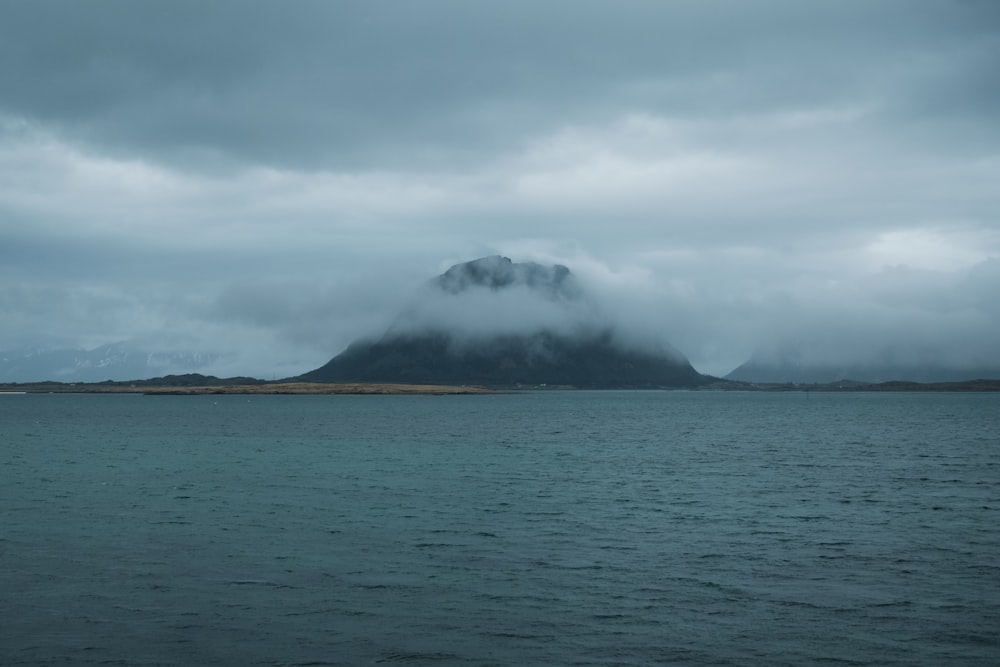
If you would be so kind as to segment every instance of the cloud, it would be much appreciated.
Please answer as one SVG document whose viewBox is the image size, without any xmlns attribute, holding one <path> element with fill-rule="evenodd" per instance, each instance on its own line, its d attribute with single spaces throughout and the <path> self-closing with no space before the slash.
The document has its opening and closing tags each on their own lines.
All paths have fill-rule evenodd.
<svg viewBox="0 0 1000 667">
<path fill-rule="evenodd" d="M 515 286 L 495 293 L 485 289 L 477 289 L 458 294 L 449 294 L 429 290 L 423 291 L 415 301 L 407 306 L 398 319 L 393 322 L 390 332 L 393 335 L 430 330 L 446 331 L 460 338 L 482 339 L 491 337 L 533 333 L 544 330 L 572 333 L 578 330 L 587 330 L 605 324 L 593 305 L 582 301 L 555 300 L 539 294 L 527 286 Z"/>
<path fill-rule="evenodd" d="M 198 348 L 227 348 L 240 374 L 320 364 L 360 335 L 380 333 L 423 283 L 453 264 L 493 253 L 569 266 L 601 303 L 601 317 L 620 318 L 639 338 L 671 341 L 701 369 L 722 374 L 774 339 L 824 340 L 817 355 L 848 339 L 898 345 L 998 356 L 988 343 L 1000 318 L 990 296 L 1000 247 L 1000 132 L 996 129 L 999 16 L 992 2 L 846 2 L 817 5 L 785 0 L 730 2 L 576 2 L 477 4 L 446 0 L 407 4 L 373 2 L 213 5 L 182 1 L 159 6 L 113 0 L 68 4 L 42 0 L 8 7 L 0 27 L 0 275 L 4 317 L 0 348 L 47 336 L 88 345 L 164 335 Z M 496 314 L 523 307 L 513 299 Z"/>
<path fill-rule="evenodd" d="M 981 3 L 880 3 L 846 2 L 812 8 L 786 0 L 739 4 L 719 2 L 679 3 L 633 2 L 628 12 L 608 2 L 507 3 L 485 7 L 440 0 L 411 6 L 385 2 L 299 3 L 290 8 L 248 1 L 237 9 L 186 1 L 155 8 L 107 0 L 82 6 L 43 2 L 19 5 L 5 13 L 3 76 L 11 112 L 40 120 L 80 140 L 116 151 L 178 160 L 190 168 L 200 160 L 275 165 L 284 168 L 396 168 L 419 163 L 475 163 L 483 152 L 497 153 L 564 122 L 593 122 L 630 111 L 704 118 L 821 106 L 877 95 L 887 81 L 898 85 L 888 91 L 918 99 L 930 85 L 953 79 L 954 61 L 960 59 L 963 85 L 952 84 L 953 105 L 907 105 L 925 115 L 945 115 L 984 105 L 982 83 L 996 60 L 990 58 L 990 10 Z"/>
</svg>

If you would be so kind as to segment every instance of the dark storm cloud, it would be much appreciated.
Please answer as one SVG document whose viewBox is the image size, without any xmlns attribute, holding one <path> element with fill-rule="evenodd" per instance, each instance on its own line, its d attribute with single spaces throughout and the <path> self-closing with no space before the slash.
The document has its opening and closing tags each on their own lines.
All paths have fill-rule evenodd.
<svg viewBox="0 0 1000 667">
<path fill-rule="evenodd" d="M 461 2 L 377 3 L 226 3 L 178 2 L 16 3 L 5 12 L 0 79 L 5 83 L 4 112 L 50 124 L 78 140 L 130 154 L 231 159 L 288 166 L 370 167 L 474 160 L 479 150 L 502 150 L 562 124 L 600 120 L 627 111 L 703 117 L 846 103 L 892 85 L 923 103 L 912 108 L 933 117 L 995 107 L 996 57 L 996 31 L 989 31 L 990 7 L 980 4 L 883 2 L 879 3 L 566 2 L 481 4 Z M 911 77 L 910 67 L 930 73 L 927 77 Z M 956 58 L 963 76 L 953 78 Z"/>
</svg>

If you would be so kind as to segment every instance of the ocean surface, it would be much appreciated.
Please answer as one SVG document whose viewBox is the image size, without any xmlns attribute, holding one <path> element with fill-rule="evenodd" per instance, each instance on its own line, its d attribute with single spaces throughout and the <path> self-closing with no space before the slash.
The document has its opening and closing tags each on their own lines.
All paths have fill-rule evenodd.
<svg viewBox="0 0 1000 667">
<path fill-rule="evenodd" d="M 0 663 L 7 665 L 358 665 L 388 663 L 423 665 L 1000 665 L 1000 394 L 781 393 L 553 391 L 479 396 L 202 396 L 0 395 Z"/>
</svg>

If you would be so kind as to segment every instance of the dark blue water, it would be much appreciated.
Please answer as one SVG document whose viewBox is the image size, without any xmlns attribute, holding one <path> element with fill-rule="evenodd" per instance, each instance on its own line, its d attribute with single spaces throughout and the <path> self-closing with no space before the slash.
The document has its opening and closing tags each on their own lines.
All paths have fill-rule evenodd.
<svg viewBox="0 0 1000 667">
<path fill-rule="evenodd" d="M 173 397 L 62 395 L 0 396 L 0 591 L 0 664 L 303 664 L 579 665 L 646 664 L 713 665 L 1000 665 L 1000 394 L 784 394 L 647 392 L 549 392 L 488 396 L 229 396 Z"/>
</svg>

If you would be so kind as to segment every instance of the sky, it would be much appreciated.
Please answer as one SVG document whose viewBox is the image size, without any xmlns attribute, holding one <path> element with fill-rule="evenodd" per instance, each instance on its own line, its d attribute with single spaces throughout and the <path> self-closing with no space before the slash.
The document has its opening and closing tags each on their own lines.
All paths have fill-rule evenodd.
<svg viewBox="0 0 1000 667">
<path fill-rule="evenodd" d="M 91 347 L 126 340 L 150 349 L 222 352 L 214 374 L 285 377 L 320 366 L 356 338 L 382 332 L 421 286 L 453 264 L 496 253 L 521 261 L 564 264 L 622 325 L 669 342 L 704 372 L 723 375 L 753 356 L 793 348 L 806 359 L 936 359 L 955 364 L 1000 364 L 1000 6 L 994 0 L 767 0 L 327 1 L 271 2 L 5 0 L 0 6 L 0 349 L 33 346 Z"/>
</svg>

